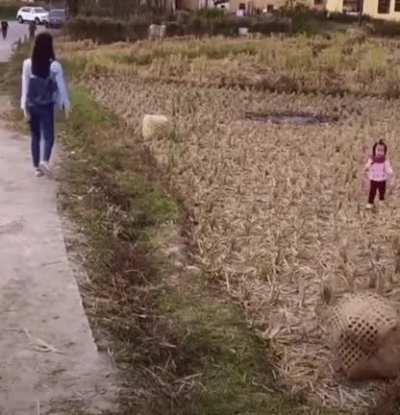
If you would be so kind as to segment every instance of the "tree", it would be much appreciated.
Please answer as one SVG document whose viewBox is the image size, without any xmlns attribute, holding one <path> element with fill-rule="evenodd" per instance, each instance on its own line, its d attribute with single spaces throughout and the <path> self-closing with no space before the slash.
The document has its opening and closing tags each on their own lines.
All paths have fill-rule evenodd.
<svg viewBox="0 0 400 415">
<path fill-rule="evenodd" d="M 358 0 L 359 16 L 359 24 L 361 27 L 362 23 L 363 7 L 363 0 Z"/>
<path fill-rule="evenodd" d="M 67 14 L 70 16 L 75 16 L 79 14 L 79 0 L 66 0 L 66 4 Z"/>
<path fill-rule="evenodd" d="M 174 10 L 174 4 L 175 0 L 66 0 L 67 13 L 72 17 L 81 14 L 89 13 L 92 15 L 108 16 L 116 18 L 129 18 L 130 15 L 140 14 L 145 11 L 162 14 L 168 11 Z"/>
</svg>

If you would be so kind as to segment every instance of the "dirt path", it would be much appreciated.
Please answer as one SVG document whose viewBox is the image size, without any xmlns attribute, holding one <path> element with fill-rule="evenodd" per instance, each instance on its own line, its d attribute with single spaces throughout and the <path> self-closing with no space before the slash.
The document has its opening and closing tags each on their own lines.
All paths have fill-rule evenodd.
<svg viewBox="0 0 400 415">
<path fill-rule="evenodd" d="M 0 365 L 0 411 L 2 415 L 31 414 L 39 401 L 44 410 L 56 402 L 83 400 L 82 405 L 94 409 L 105 404 L 102 394 L 107 385 L 111 369 L 105 358 L 98 354 L 82 305 L 80 294 L 67 258 L 60 219 L 57 212 L 55 182 L 33 177 L 28 152 L 28 140 L 0 127 L 0 261 L 1 265 L 0 282 L 0 329 L 0 353 L 2 357 Z"/>
<path fill-rule="evenodd" d="M 33 175 L 29 151 L 29 139 L 7 129 L 0 121 L 0 318 L 0 415 L 64 414 L 60 407 L 67 407 L 74 403 L 91 414 L 110 407 L 114 388 L 112 380 L 113 368 L 107 357 L 98 353 L 82 304 L 79 290 L 69 263 L 65 247 L 61 221 L 57 209 L 57 182 L 42 178 L 37 178 Z M 0 102 L 0 114 L 5 111 L 6 104 L 4 98 Z"/>
<path fill-rule="evenodd" d="M 0 34 L 0 62 L 5 62 L 11 57 L 12 53 L 12 45 L 20 39 L 23 40 L 24 38 L 29 36 L 29 28 L 28 24 L 20 24 L 16 22 L 9 22 L 9 27 L 6 39 L 3 39 Z M 37 33 L 44 30 L 44 26 L 38 26 Z"/>
</svg>

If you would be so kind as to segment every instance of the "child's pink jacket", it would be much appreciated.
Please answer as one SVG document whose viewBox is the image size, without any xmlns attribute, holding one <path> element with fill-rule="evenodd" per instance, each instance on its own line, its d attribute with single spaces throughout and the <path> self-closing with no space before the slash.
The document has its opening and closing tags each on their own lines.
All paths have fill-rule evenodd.
<svg viewBox="0 0 400 415">
<path fill-rule="evenodd" d="M 369 159 L 365 167 L 368 172 L 368 176 L 369 180 L 381 182 L 381 181 L 385 181 L 391 178 L 394 174 L 389 160 L 388 159 L 383 163 L 374 163 L 373 164 L 372 159 Z"/>
</svg>

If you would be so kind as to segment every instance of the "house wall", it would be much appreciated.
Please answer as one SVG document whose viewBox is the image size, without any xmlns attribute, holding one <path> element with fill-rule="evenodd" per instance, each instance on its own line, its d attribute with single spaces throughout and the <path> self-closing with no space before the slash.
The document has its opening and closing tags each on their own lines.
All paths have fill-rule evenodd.
<svg viewBox="0 0 400 415">
<path fill-rule="evenodd" d="M 236 12 L 239 8 L 239 4 L 242 3 L 246 4 L 246 11 L 250 7 L 254 9 L 258 8 L 262 10 L 267 8 L 272 5 L 275 10 L 280 8 L 286 5 L 288 1 L 286 0 L 230 0 L 229 10 L 232 12 Z M 300 2 L 311 7 L 314 5 L 314 0 L 304 0 Z"/>
<path fill-rule="evenodd" d="M 395 0 L 387 0 L 390 1 L 389 13 L 378 13 L 378 4 L 379 0 L 363 0 L 363 14 L 370 16 L 374 18 L 388 20 L 395 20 L 400 21 L 400 11 L 395 11 Z M 343 0 L 327 0 L 326 6 L 326 10 L 330 12 L 343 12 Z"/>
<path fill-rule="evenodd" d="M 378 0 L 363 0 L 363 13 L 374 18 L 400 21 L 400 11 L 395 11 L 395 0 L 390 0 L 390 6 L 389 13 L 378 13 Z M 279 9 L 287 4 L 287 0 L 229 0 L 229 12 L 235 12 L 238 10 L 240 2 L 246 4 L 246 11 L 250 8 L 254 9 L 258 8 L 262 10 L 267 8 L 272 5 L 274 9 Z M 178 10 L 179 9 L 196 10 L 205 7 L 205 2 L 208 1 L 209 6 L 214 0 L 176 0 Z M 326 5 L 326 10 L 333 13 L 334 12 L 343 13 L 343 0 L 324 0 Z M 314 7 L 314 0 L 303 0 L 302 3 L 310 7 Z"/>
<path fill-rule="evenodd" d="M 270 5 L 274 7 L 274 9 L 276 9 L 281 7 L 287 2 L 284 0 L 230 0 L 229 7 L 229 8 L 231 12 L 235 12 L 239 9 L 239 4 L 242 3 L 246 4 L 246 9 L 247 11 L 248 7 L 258 8 L 262 10 L 267 8 Z"/>
<path fill-rule="evenodd" d="M 343 0 L 326 0 L 326 10 L 333 13 L 337 12 L 338 13 L 342 13 L 343 11 Z M 363 0 L 366 1 L 368 0 Z"/>
<path fill-rule="evenodd" d="M 400 11 L 395 12 L 395 0 L 390 0 L 390 2 L 389 13 L 378 13 L 378 0 L 364 0 L 364 5 L 363 9 L 364 13 L 374 18 L 389 20 L 395 20 L 400 21 Z"/>
<path fill-rule="evenodd" d="M 262 10 L 267 8 L 272 5 L 275 10 L 280 8 L 284 6 L 288 3 L 288 0 L 227 0 L 229 3 L 229 12 L 237 12 L 240 3 L 244 3 L 247 11 L 251 7 L 253 10 L 257 8 Z M 207 1 L 209 6 L 213 3 L 213 0 L 180 0 L 176 0 L 176 9 L 196 10 L 204 8 Z M 310 7 L 314 7 L 315 0 L 297 0 L 296 3 L 301 3 L 306 5 Z M 330 1 L 335 1 L 339 2 L 343 0 L 327 0 Z"/>
</svg>

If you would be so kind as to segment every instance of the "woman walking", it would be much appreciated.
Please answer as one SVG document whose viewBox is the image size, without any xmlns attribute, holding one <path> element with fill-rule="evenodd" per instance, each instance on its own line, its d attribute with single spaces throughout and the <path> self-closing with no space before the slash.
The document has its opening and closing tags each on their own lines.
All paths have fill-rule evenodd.
<svg viewBox="0 0 400 415">
<path fill-rule="evenodd" d="M 29 24 L 28 31 L 29 29 L 29 39 L 32 40 L 35 38 L 35 34 L 37 29 L 36 23 L 35 21 L 31 21 Z"/>
<path fill-rule="evenodd" d="M 7 38 L 8 28 L 9 26 L 8 21 L 4 20 L 1 21 L 1 26 L 2 36 L 4 40 Z"/>
<path fill-rule="evenodd" d="M 33 164 L 36 176 L 41 176 L 44 174 L 50 174 L 49 164 L 54 142 L 54 106 L 64 110 L 67 118 L 70 110 L 70 104 L 62 67 L 60 63 L 56 60 L 53 47 L 53 38 L 48 32 L 42 32 L 36 37 L 31 58 L 25 60 L 23 64 L 22 77 L 21 109 L 23 110 L 26 120 L 29 121 L 31 132 L 31 148 Z M 44 140 L 44 152 L 41 158 L 40 144 L 42 136 Z"/>
</svg>

